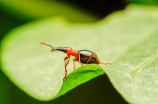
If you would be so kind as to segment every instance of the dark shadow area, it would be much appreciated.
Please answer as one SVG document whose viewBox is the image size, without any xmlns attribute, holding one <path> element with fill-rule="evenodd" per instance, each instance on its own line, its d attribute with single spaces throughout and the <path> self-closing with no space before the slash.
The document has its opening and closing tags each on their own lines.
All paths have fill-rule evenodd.
<svg viewBox="0 0 158 104">
<path fill-rule="evenodd" d="M 102 75 L 89 81 L 89 82 L 83 84 L 77 87 L 71 91 L 69 92 L 72 92 L 74 97 L 77 102 L 76 104 L 128 104 L 119 93 L 118 93 L 109 80 L 106 74 L 105 74 L 103 75 Z M 80 100 L 80 99 L 84 99 L 85 100 Z"/>
<path fill-rule="evenodd" d="M 0 104 L 8 104 L 9 102 L 9 96 L 8 98 L 9 94 L 9 91 L 8 80 L 6 76 L 2 73 L 1 68 L 1 64 L 0 67 Z"/>
<path fill-rule="evenodd" d="M 94 14 L 101 17 L 102 18 L 103 18 L 111 13 L 115 11 L 122 10 L 126 7 L 128 3 L 126 2 L 124 1 L 126 0 L 66 0 L 69 1 L 74 4 Z"/>
</svg>

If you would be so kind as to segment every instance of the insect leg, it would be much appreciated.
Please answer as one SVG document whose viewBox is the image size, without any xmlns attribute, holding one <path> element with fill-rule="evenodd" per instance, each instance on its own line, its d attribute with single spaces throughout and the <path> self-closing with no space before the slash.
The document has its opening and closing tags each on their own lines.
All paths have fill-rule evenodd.
<svg viewBox="0 0 158 104">
<path fill-rule="evenodd" d="M 66 69 L 67 64 L 69 63 L 70 60 L 70 56 L 68 56 L 64 58 L 64 62 L 65 62 L 65 75 L 63 79 L 63 82 L 66 79 L 67 76 L 67 69 Z M 67 60 L 68 59 L 68 60 Z M 67 61 L 66 60 L 67 60 Z"/>
<path fill-rule="evenodd" d="M 111 63 L 104 63 L 100 62 L 96 55 L 94 54 L 93 53 L 93 57 L 94 55 L 97 60 L 99 64 L 107 65 L 110 64 L 111 66 Z"/>
<path fill-rule="evenodd" d="M 75 63 L 76 59 L 74 57 L 73 62 L 74 60 L 74 66 L 73 70 L 75 70 Z"/>
<path fill-rule="evenodd" d="M 80 53 L 79 55 L 79 64 L 82 66 L 83 65 L 80 60 Z"/>
<path fill-rule="evenodd" d="M 86 63 L 87 65 L 88 63 L 93 56 L 95 54 L 91 54 L 89 57 L 88 61 Z"/>
</svg>

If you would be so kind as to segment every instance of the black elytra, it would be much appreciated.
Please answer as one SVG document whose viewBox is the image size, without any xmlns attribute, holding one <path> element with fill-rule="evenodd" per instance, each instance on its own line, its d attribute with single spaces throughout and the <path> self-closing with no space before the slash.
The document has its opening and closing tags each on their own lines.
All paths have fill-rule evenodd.
<svg viewBox="0 0 158 104">
<path fill-rule="evenodd" d="M 80 53 L 80 61 L 81 63 L 86 64 L 87 63 L 87 64 L 99 64 L 99 62 L 97 61 L 96 57 L 98 58 L 97 55 L 93 52 L 88 50 L 79 50 L 79 51 L 76 51 Z M 94 54 L 88 63 L 87 62 L 89 58 L 93 54 Z M 95 56 L 94 55 L 95 55 Z M 96 57 L 95 57 L 96 56 Z"/>
</svg>

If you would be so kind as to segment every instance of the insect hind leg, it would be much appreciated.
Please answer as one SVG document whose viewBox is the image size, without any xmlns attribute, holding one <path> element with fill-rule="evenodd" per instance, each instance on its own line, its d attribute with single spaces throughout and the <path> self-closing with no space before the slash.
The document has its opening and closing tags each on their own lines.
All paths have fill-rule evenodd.
<svg viewBox="0 0 158 104">
<path fill-rule="evenodd" d="M 88 63 L 94 55 L 96 59 L 99 64 L 106 65 L 110 64 L 111 66 L 111 63 L 104 63 L 100 62 L 98 58 L 95 54 L 91 54 L 87 62 L 85 63 L 88 64 Z"/>
</svg>

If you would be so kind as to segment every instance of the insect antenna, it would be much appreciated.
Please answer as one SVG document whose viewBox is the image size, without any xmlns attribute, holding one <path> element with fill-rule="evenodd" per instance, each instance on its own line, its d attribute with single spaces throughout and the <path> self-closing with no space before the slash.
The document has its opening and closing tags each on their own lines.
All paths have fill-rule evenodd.
<svg viewBox="0 0 158 104">
<path fill-rule="evenodd" d="M 46 43 L 40 42 L 38 42 L 41 44 L 51 47 L 53 50 L 54 48 L 50 45 Z"/>
</svg>

